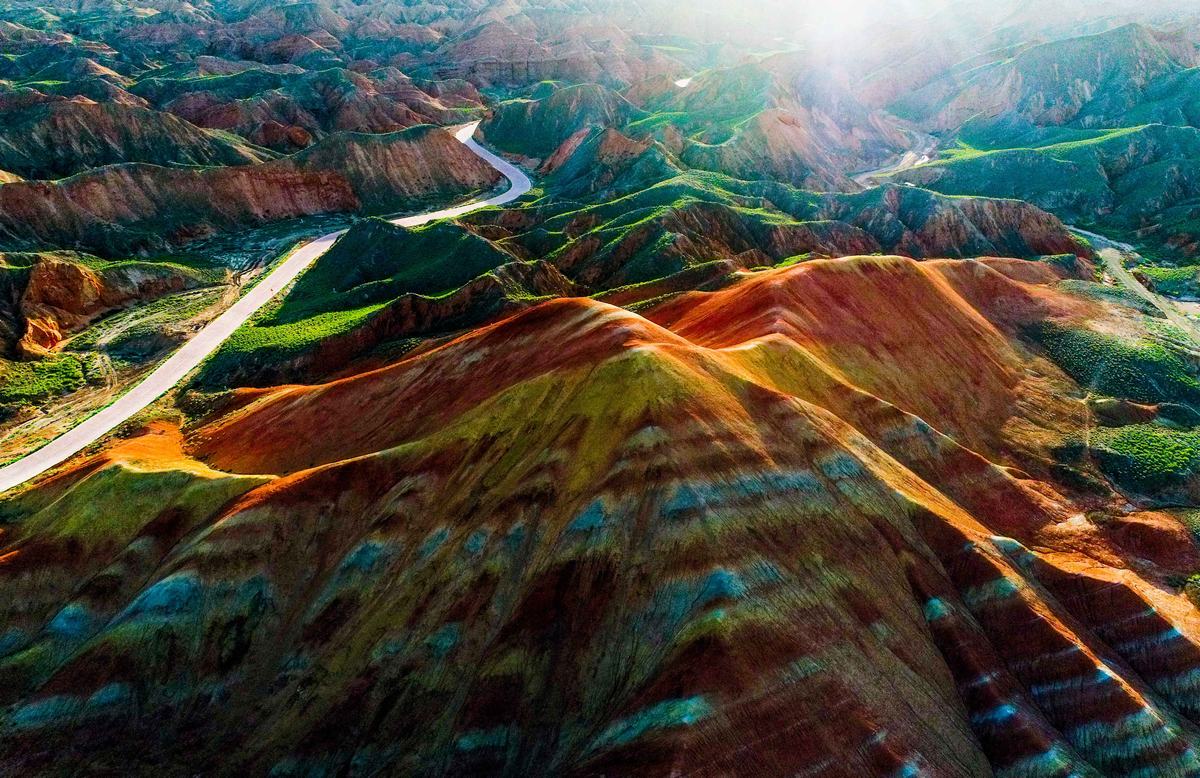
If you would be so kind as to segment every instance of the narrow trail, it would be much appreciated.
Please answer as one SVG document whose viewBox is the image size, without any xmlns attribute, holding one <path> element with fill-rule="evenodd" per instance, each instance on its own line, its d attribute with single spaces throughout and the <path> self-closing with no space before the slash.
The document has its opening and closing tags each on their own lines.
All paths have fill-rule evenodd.
<svg viewBox="0 0 1200 778">
<path fill-rule="evenodd" d="M 1164 314 L 1169 322 L 1187 334 L 1200 346 L 1200 326 L 1181 312 L 1178 306 L 1173 300 L 1153 292 L 1142 285 L 1124 263 L 1125 256 L 1141 261 L 1142 257 L 1133 246 L 1113 240 L 1101 235 L 1071 226 L 1071 230 L 1090 239 L 1104 263 L 1106 270 L 1120 285 L 1152 305 Z"/>
<path fill-rule="evenodd" d="M 243 324 L 329 250 L 347 230 L 340 230 L 317 238 L 299 247 L 231 307 L 207 325 L 148 376 L 111 404 L 34 452 L 0 469 L 0 493 L 10 490 L 48 471 L 102 438 L 176 386 L 218 348 Z M 484 148 L 473 139 L 478 121 L 455 131 L 456 139 L 503 175 L 510 182 L 510 188 L 502 194 L 429 213 L 395 219 L 391 222 L 408 228 L 437 220 L 461 216 L 486 207 L 507 204 L 521 197 L 533 187 L 531 181 L 520 169 Z"/>
</svg>

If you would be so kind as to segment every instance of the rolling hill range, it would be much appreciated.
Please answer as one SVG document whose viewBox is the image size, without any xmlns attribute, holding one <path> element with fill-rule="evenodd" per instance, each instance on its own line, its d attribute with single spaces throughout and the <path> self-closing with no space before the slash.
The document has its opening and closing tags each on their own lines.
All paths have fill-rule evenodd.
<svg viewBox="0 0 1200 778">
<path fill-rule="evenodd" d="M 423 339 L 441 337 L 553 296 L 592 295 L 637 306 L 699 287 L 714 288 L 730 282 L 737 271 L 865 252 L 898 252 L 918 258 L 981 255 L 1056 258 L 1069 263 L 1092 254 L 1057 218 L 1024 203 L 978 198 L 953 199 L 920 190 L 889 186 L 857 195 L 812 194 L 778 183 L 751 184 L 719 175 L 684 173 L 651 145 L 640 146 L 610 129 L 576 149 L 544 182 L 561 193 L 572 189 L 575 166 L 590 173 L 607 163 L 612 185 L 574 201 L 552 195 L 503 212 L 481 212 L 457 226 L 439 224 L 411 231 L 374 220 L 359 223 L 279 304 L 225 345 L 198 377 L 208 388 L 312 381 L 338 374 L 357 359 L 405 351 Z"/>
<path fill-rule="evenodd" d="M 868 167 L 905 147 L 907 137 L 886 118 L 858 103 L 849 92 L 830 83 L 824 75 L 811 77 L 812 63 L 800 56 L 780 54 L 747 64 L 705 71 L 680 87 L 670 82 L 656 82 L 661 88 L 630 96 L 640 101 L 640 107 L 600 84 L 560 87 L 556 84 L 541 84 L 533 94 L 500 103 L 482 129 L 484 136 L 504 149 L 543 161 L 578 132 L 597 127 L 616 127 L 638 136 L 649 134 L 668 148 L 690 167 L 724 173 L 740 178 L 767 178 L 816 189 L 853 189 L 844 172 Z M 533 133 L 521 131 L 526 127 L 536 127 Z"/>
<path fill-rule="evenodd" d="M 1089 138 L 1026 148 L 963 151 L 947 159 L 898 174 L 896 179 L 951 194 L 1021 198 L 1061 215 L 1065 220 L 1103 226 L 1114 233 L 1138 238 L 1167 253 L 1186 258 L 1197 242 L 1194 219 L 1200 195 L 1200 131 L 1194 128 L 1150 125 L 1103 132 Z"/>
<path fill-rule="evenodd" d="M 1200 11 L 1164 0 L 854 0 L 846 3 L 629 0 L 14 0 L 0 5 L 0 485 L 0 561 L 0 776 L 732 776 L 1090 778 L 1200 775 L 1200 307 Z"/>
<path fill-rule="evenodd" d="M 500 176 L 461 147 L 448 132 L 426 125 L 388 134 L 348 134 L 330 138 L 292 156 L 252 166 L 175 168 L 133 163 L 105 167 L 56 181 L 21 181 L 0 186 L 0 238 L 15 246 L 63 245 L 99 251 L 109 255 L 166 249 L 223 230 L 249 227 L 310 215 L 360 211 L 388 213 L 445 197 L 462 197 L 495 186 Z"/>
<path fill-rule="evenodd" d="M 1137 241 L 1151 254 L 1173 262 L 1192 260 L 1197 242 L 1197 141 L 1196 68 L 1200 63 L 1200 46 L 1187 28 L 1163 29 L 1134 23 L 1090 35 L 1046 42 L 1025 48 L 1014 56 L 949 72 L 894 102 L 891 110 L 942 136 L 946 157 L 929 166 L 899 174 L 897 179 L 951 193 L 1019 197 L 1054 211 L 1066 219 L 1095 225 Z"/>
<path fill-rule="evenodd" d="M 1030 46 L 1013 57 L 960 73 L 955 72 L 901 99 L 902 111 L 939 129 L 955 129 L 975 116 L 1013 115 L 1038 126 L 1070 126 L 1084 128 L 1123 126 L 1158 113 L 1160 119 L 1187 119 L 1190 70 L 1200 64 L 1196 50 L 1145 25 L 1129 24 L 1106 32 Z"/>
</svg>

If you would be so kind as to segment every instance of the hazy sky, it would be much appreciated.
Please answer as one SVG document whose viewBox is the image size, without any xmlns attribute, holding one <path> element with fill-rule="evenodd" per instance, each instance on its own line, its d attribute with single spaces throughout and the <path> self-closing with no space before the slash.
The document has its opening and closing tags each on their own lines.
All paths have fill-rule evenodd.
<svg viewBox="0 0 1200 778">
<path fill-rule="evenodd" d="M 1200 0 L 736 0 L 687 0 L 688 15 L 679 18 L 681 25 L 705 39 L 725 41 L 759 50 L 799 46 L 847 66 L 875 68 L 893 52 L 912 51 L 914 46 L 929 45 L 967 56 L 973 52 L 1102 31 L 1133 21 L 1180 24 L 1200 23 Z"/>
</svg>

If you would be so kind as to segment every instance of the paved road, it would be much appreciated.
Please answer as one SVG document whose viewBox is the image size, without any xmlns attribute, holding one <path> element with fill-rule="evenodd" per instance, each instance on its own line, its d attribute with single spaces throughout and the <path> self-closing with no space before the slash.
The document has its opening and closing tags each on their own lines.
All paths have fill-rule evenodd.
<svg viewBox="0 0 1200 778">
<path fill-rule="evenodd" d="M 1107 271 L 1123 286 L 1161 311 L 1171 323 L 1200 343 L 1200 326 L 1183 314 L 1175 301 L 1153 292 L 1142 285 L 1125 265 L 1123 260 L 1127 256 L 1139 262 L 1143 259 L 1132 245 L 1112 240 L 1101 235 L 1074 227 L 1070 227 L 1073 231 L 1090 239 L 1104 263 Z"/>
<path fill-rule="evenodd" d="M 0 469 L 0 492 L 5 492 L 48 471 L 106 435 L 149 405 L 184 379 L 254 314 L 331 248 L 345 230 L 322 236 L 298 248 L 231 307 L 207 325 L 166 361 L 119 399 L 36 451 Z M 392 220 L 395 224 L 410 227 L 441 219 L 460 216 L 485 207 L 510 203 L 528 192 L 532 185 L 528 177 L 518 168 L 485 149 L 472 139 L 479 122 L 456 130 L 455 137 L 507 178 L 511 187 L 500 195 L 429 213 Z"/>
</svg>

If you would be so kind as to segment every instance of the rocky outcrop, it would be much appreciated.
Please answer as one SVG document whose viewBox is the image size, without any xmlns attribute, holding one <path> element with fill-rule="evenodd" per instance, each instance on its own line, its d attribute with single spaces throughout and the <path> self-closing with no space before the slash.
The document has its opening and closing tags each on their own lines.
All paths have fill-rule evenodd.
<svg viewBox="0 0 1200 778">
<path fill-rule="evenodd" d="M 107 263 L 92 257 L 64 252 L 25 255 L 0 255 L 0 265 L 3 269 L 4 298 L 0 305 L 0 319 L 6 323 L 6 353 L 21 358 L 38 358 L 55 349 L 65 337 L 80 331 L 97 318 L 111 311 L 212 282 L 200 274 L 176 265 L 138 262 Z"/>
</svg>

